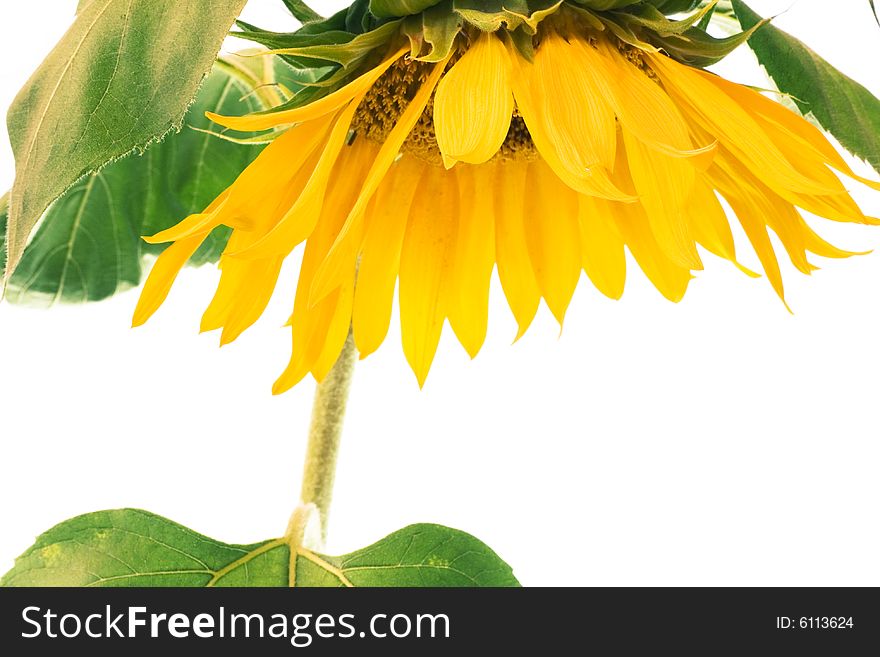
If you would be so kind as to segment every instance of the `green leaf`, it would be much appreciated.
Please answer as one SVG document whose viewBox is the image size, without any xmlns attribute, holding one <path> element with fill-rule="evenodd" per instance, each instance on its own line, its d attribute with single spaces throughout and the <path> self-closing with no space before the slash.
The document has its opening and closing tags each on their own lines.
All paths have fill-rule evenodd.
<svg viewBox="0 0 880 657">
<path fill-rule="evenodd" d="M 265 76 L 227 63 L 211 74 L 185 118 L 182 130 L 149 147 L 144 154 L 133 153 L 80 180 L 49 208 L 7 284 L 6 297 L 12 302 L 46 305 L 54 301 L 78 302 L 100 300 L 141 282 L 144 255 L 161 252 L 165 245 L 149 245 L 140 238 L 175 224 L 189 214 L 203 210 L 260 152 L 260 147 L 243 147 L 198 130 L 217 129 L 204 115 L 206 110 L 227 114 L 243 114 L 263 108 L 259 93 L 272 94 L 272 86 L 257 88 Z M 228 230 L 221 228 L 215 231 L 191 260 L 195 264 L 216 260 L 226 241 Z M 271 61 L 264 58 L 245 58 L 255 65 Z M 240 75 L 231 74 L 234 67 Z"/>
<path fill-rule="evenodd" d="M 869 163 L 880 172 L 880 100 L 860 84 L 836 69 L 796 38 L 771 25 L 766 25 L 751 37 L 748 43 L 780 91 L 789 95 L 803 114 L 812 114 L 823 128 L 833 135 L 847 150 Z M 748 29 L 762 19 L 741 0 L 733 0 L 733 7 L 742 26 Z"/>
<path fill-rule="evenodd" d="M 6 120 L 16 161 L 16 178 L 11 192 L 8 225 L 8 272 L 17 266 L 32 229 L 48 206 L 80 178 L 115 159 L 160 138 L 178 125 L 214 60 L 221 43 L 246 0 L 92 0 L 80 5 L 76 21 L 15 98 Z"/>
<path fill-rule="evenodd" d="M 91 513 L 65 521 L 40 536 L 0 581 L 0 586 L 81 586 L 104 587 L 151 586 L 195 587 L 212 586 L 272 586 L 335 587 L 424 587 L 445 586 L 488 587 L 519 586 L 510 569 L 488 546 L 464 532 L 436 525 L 422 524 L 409 526 L 386 537 L 368 547 L 340 557 L 325 556 L 301 547 L 296 548 L 295 577 L 290 577 L 291 550 L 285 538 L 248 545 L 223 544 L 175 523 L 145 511 L 125 509 Z"/>
</svg>

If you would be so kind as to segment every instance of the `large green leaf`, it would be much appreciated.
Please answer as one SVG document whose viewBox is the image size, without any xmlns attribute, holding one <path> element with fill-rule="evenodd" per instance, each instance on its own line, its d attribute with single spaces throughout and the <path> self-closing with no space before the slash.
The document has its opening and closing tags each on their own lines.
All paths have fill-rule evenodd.
<svg viewBox="0 0 880 657">
<path fill-rule="evenodd" d="M 863 86 L 837 70 L 798 39 L 771 25 L 765 25 L 750 38 L 749 44 L 780 91 L 789 95 L 802 113 L 813 115 L 822 127 L 834 136 L 850 152 L 867 161 L 880 172 L 880 100 Z M 757 24 L 762 19 L 741 0 L 733 0 L 733 7 L 742 26 L 747 29 Z"/>
<path fill-rule="evenodd" d="M 450 528 L 427 524 L 413 525 L 396 532 L 366 548 L 340 557 L 329 557 L 295 545 L 295 577 L 290 578 L 291 546 L 285 538 L 248 545 L 223 544 L 149 512 L 128 509 L 90 513 L 61 523 L 40 536 L 32 547 L 17 559 L 14 568 L 0 580 L 0 586 L 88 586 L 97 587 L 158 586 L 192 587 L 219 586 L 388 587 L 473 586 L 485 587 L 519 586 L 510 569 L 490 548 L 472 536 Z"/>
<path fill-rule="evenodd" d="M 9 110 L 7 124 L 16 162 L 16 176 L 10 199 L 8 226 L 8 272 L 17 266 L 32 229 L 48 206 L 80 178 L 108 162 L 163 136 L 180 122 L 214 60 L 221 42 L 247 0 L 91 0 L 82 4 L 72 26 L 19 93 Z"/>
<path fill-rule="evenodd" d="M 247 113 L 263 108 L 259 94 L 249 93 L 262 82 L 258 73 L 226 62 L 211 74 L 185 118 L 182 130 L 147 148 L 143 154 L 133 153 L 80 180 L 49 208 L 6 287 L 9 301 L 46 304 L 58 300 L 72 302 L 100 300 L 140 282 L 145 254 L 161 251 L 165 245 L 148 245 L 140 237 L 172 226 L 188 214 L 202 210 L 254 159 L 261 147 L 238 145 L 201 131 L 215 128 L 204 116 L 206 110 L 227 114 Z M 194 256 L 194 264 L 216 260 L 225 243 L 227 232 L 218 228 Z M 248 58 L 257 65 L 265 58 Z M 272 92 L 267 86 L 261 92 Z"/>
</svg>

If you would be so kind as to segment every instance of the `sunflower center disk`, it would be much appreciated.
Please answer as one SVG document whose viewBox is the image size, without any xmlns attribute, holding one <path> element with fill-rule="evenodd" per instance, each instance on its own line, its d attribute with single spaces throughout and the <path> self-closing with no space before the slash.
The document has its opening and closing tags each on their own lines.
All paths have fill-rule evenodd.
<svg viewBox="0 0 880 657">
<path fill-rule="evenodd" d="M 361 136 L 377 143 L 383 143 L 421 86 L 427 79 L 432 69 L 433 64 L 402 58 L 393 64 L 370 89 L 356 112 L 352 122 L 352 129 L 357 136 Z M 443 162 L 436 138 L 433 120 L 433 96 L 404 143 L 402 151 L 433 165 L 442 166 Z M 538 153 L 523 119 L 515 110 L 507 136 L 495 159 L 528 161 L 538 159 Z"/>
</svg>

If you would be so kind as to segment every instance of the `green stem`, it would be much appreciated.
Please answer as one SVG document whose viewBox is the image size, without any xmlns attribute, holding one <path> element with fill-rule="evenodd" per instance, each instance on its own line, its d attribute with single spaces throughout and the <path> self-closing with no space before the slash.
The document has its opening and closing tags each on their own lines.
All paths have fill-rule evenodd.
<svg viewBox="0 0 880 657">
<path fill-rule="evenodd" d="M 338 359 L 326 378 L 317 386 L 314 401 L 302 483 L 301 500 L 303 504 L 314 504 L 320 517 L 322 542 L 326 537 L 328 513 L 331 501 L 344 414 L 356 359 L 356 350 L 350 333 Z"/>
</svg>

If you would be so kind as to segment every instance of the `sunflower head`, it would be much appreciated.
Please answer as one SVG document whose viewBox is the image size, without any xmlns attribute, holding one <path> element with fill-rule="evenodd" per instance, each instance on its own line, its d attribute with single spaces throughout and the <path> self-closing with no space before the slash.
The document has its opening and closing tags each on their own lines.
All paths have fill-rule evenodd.
<svg viewBox="0 0 880 657">
<path fill-rule="evenodd" d="M 840 222 L 879 223 L 861 212 L 834 171 L 880 189 L 878 184 L 857 177 L 821 132 L 801 117 L 758 92 L 703 71 L 749 37 L 749 32 L 717 39 L 702 29 L 714 1 L 697 10 L 693 0 L 370 0 L 289 34 L 268 33 L 242 23 L 245 35 L 269 47 L 299 75 L 301 90 L 271 111 L 240 117 L 208 116 L 232 131 L 267 131 L 271 144 L 209 208 L 148 239 L 173 243 L 155 263 L 135 313 L 137 325 L 158 309 L 183 263 L 217 225 L 234 229 L 221 261 L 220 285 L 202 320 L 202 330 L 222 329 L 221 343 L 233 340 L 262 314 L 272 294 L 284 259 L 301 243 L 305 244 L 292 316 L 293 354 L 274 391 L 287 390 L 310 372 L 319 381 L 328 373 L 351 331 L 362 358 L 379 348 L 387 333 L 397 289 L 404 352 L 420 384 L 425 380 L 446 321 L 471 357 L 479 351 L 487 334 L 489 282 L 495 269 L 522 336 L 543 301 L 561 324 L 582 272 L 607 297 L 622 296 L 629 253 L 662 295 L 679 302 L 707 252 L 726 259 L 751 276 L 758 276 L 739 264 L 724 202 L 736 216 L 774 290 L 783 298 L 782 279 L 770 232 L 775 233 L 795 267 L 806 274 L 815 269 L 807 253 L 836 258 L 852 255 L 825 242 L 807 224 L 799 210 Z"/>
</svg>

